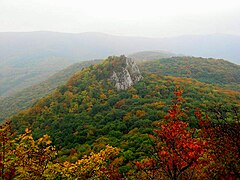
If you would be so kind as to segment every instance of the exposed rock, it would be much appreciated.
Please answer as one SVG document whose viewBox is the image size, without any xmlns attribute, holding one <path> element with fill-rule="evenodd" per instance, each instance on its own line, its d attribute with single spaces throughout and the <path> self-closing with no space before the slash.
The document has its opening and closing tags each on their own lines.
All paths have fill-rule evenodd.
<svg viewBox="0 0 240 180">
<path fill-rule="evenodd" d="M 111 77 L 111 79 L 117 90 L 125 90 L 132 86 L 142 79 L 143 78 L 137 65 L 133 60 L 124 56 L 121 56 L 119 60 L 121 62 L 117 62 L 117 67 L 113 69 L 113 74 Z"/>
</svg>

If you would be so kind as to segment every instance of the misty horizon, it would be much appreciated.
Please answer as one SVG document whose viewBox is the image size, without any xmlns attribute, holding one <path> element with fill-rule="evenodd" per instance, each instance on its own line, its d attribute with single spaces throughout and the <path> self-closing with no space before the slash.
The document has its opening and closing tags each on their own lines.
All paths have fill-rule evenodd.
<svg viewBox="0 0 240 180">
<path fill-rule="evenodd" d="M 16 1 L 10 0 L 2 0 L 0 3 L 0 24 L 1 22 L 0 32 L 23 32 L 44 31 L 72 33 L 97 32 L 120 36 L 152 37 L 156 38 L 172 37 L 188 35 L 226 34 L 236 35 L 240 35 L 240 2 L 236 0 L 228 1 L 224 0 L 218 1 L 217 0 L 209 1 L 205 0 L 197 2 L 188 0 L 178 1 L 174 0 L 168 1 L 156 1 L 158 0 L 145 1 L 147 0 L 139 1 L 134 0 L 130 1 L 124 0 L 120 2 L 113 2 L 109 0 L 98 1 L 92 0 L 86 2 L 73 0 L 69 1 L 63 0 L 53 0 L 50 2 L 46 0 L 39 1 L 35 0 L 20 0 Z"/>
<path fill-rule="evenodd" d="M 173 38 L 191 36 L 213 36 L 211 35 L 218 36 L 240 36 L 240 34 L 221 33 L 216 33 L 198 34 L 184 34 L 180 35 L 164 36 L 159 36 L 153 37 L 149 36 L 131 35 L 124 35 L 114 34 L 102 32 L 93 31 L 77 32 L 68 32 L 60 31 L 42 30 L 36 30 L 34 31 L 4 31 L 0 32 L 1 33 L 53 33 L 70 34 L 76 35 L 83 34 L 94 34 L 110 36 L 123 37 L 143 38 L 152 39 L 156 39 Z"/>
</svg>

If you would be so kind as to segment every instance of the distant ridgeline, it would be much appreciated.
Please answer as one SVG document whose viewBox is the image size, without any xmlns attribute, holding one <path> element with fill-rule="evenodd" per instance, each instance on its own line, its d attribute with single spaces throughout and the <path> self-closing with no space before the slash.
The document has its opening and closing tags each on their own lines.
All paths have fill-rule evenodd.
<svg viewBox="0 0 240 180">
<path fill-rule="evenodd" d="M 216 59 L 208 58 L 181 56 L 183 57 L 177 57 L 163 58 L 159 60 L 149 61 L 140 64 L 140 69 L 145 72 L 152 73 L 164 76 L 170 76 L 190 78 L 195 79 L 201 82 L 207 83 L 220 86 L 223 88 L 238 91 L 240 91 L 240 66 L 221 59 Z"/>
<path fill-rule="evenodd" d="M 232 107 L 237 108 L 240 102 L 240 92 L 223 89 L 217 86 L 207 84 L 194 79 L 182 77 L 164 76 L 176 66 L 176 68 L 189 63 L 196 62 L 196 70 L 202 62 L 195 61 L 194 58 L 173 58 L 150 62 L 143 64 L 140 69 L 132 60 L 124 56 L 116 57 L 114 56 L 107 59 L 101 63 L 92 65 L 76 73 L 63 85 L 51 94 L 40 99 L 31 107 L 12 117 L 13 128 L 19 133 L 23 133 L 27 127 L 32 130 L 34 138 L 40 137 L 47 133 L 60 153 L 59 157 L 63 160 L 69 159 L 75 161 L 71 157 L 71 153 L 73 149 L 77 152 L 77 158 L 80 158 L 92 151 L 99 151 L 104 146 L 108 144 L 112 146 L 121 148 L 125 164 L 134 160 L 140 160 L 150 154 L 149 148 L 150 144 L 148 134 L 151 134 L 155 124 L 161 121 L 168 111 L 174 97 L 174 93 L 177 87 L 184 90 L 183 96 L 185 100 L 181 107 L 188 111 L 189 115 L 181 120 L 189 122 L 191 127 L 199 127 L 194 112 L 197 107 L 206 111 L 210 119 L 215 119 L 214 109 L 219 108 L 229 120 L 234 118 L 231 112 Z M 186 76 L 190 69 L 184 69 Z M 178 71 L 171 73 L 171 75 L 175 75 Z M 174 61 L 171 68 L 170 61 Z M 235 65 L 229 64 L 234 69 Z M 214 72 L 218 69 L 216 65 Z M 210 63 L 209 67 L 214 67 Z M 205 67 L 202 72 L 205 73 Z M 191 72 L 196 75 L 197 73 Z"/>
</svg>

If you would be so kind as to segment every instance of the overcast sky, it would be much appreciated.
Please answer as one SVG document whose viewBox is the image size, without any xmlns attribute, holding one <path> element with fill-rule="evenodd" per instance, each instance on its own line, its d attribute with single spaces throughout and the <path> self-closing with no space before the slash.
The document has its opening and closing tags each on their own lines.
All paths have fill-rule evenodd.
<svg viewBox="0 0 240 180">
<path fill-rule="evenodd" d="M 151 0 L 65 0 L 0 0 L 0 32 L 17 31 L 40 31 L 44 30 L 51 31 L 80 33 L 83 32 L 99 32 L 117 35 L 137 36 L 158 37 L 175 36 L 189 34 L 206 34 L 219 33 L 236 34 L 240 35 L 240 0 Z"/>
</svg>

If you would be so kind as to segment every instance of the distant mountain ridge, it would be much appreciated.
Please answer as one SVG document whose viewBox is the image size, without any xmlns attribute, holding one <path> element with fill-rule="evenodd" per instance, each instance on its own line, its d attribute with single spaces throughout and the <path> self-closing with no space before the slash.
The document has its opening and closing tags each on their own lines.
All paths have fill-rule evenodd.
<svg viewBox="0 0 240 180">
<path fill-rule="evenodd" d="M 163 58 L 169 58 L 175 56 L 181 56 L 170 52 L 164 51 L 139 51 L 141 52 L 132 53 L 134 54 L 129 54 L 128 57 L 129 57 L 136 61 L 142 61 L 151 60 L 155 60 Z"/>
<path fill-rule="evenodd" d="M 48 77 L 74 63 L 85 60 L 106 58 L 108 56 L 113 55 L 130 54 L 141 51 L 148 51 L 146 58 L 151 59 L 155 52 L 161 51 L 163 56 L 165 53 L 167 58 L 172 53 L 196 56 L 221 58 L 226 59 L 236 64 L 240 64 L 240 36 L 226 35 L 208 35 L 184 36 L 168 38 L 152 38 L 138 37 L 116 36 L 99 33 L 84 33 L 76 34 L 39 31 L 41 32 L 16 32 L 0 33 L 0 96 L 8 96 L 32 85 L 37 84 L 47 79 Z M 154 52 L 150 55 L 148 52 Z"/>
<path fill-rule="evenodd" d="M 180 54 L 196 56 L 219 58 L 223 58 L 235 63 L 240 64 L 240 36 L 234 35 L 219 34 L 205 35 L 189 35 L 176 37 L 164 38 L 129 37 L 127 36 L 117 36 L 100 33 L 81 33 L 77 34 L 39 31 L 41 32 L 18 32 L 0 33 L 0 47 L 1 63 L 8 60 L 11 57 L 27 55 L 28 53 L 43 54 L 49 56 L 63 57 L 71 59 L 77 59 L 86 60 L 100 58 L 105 58 L 110 55 L 128 54 L 140 51 L 153 51 L 162 50 Z"/>
</svg>

